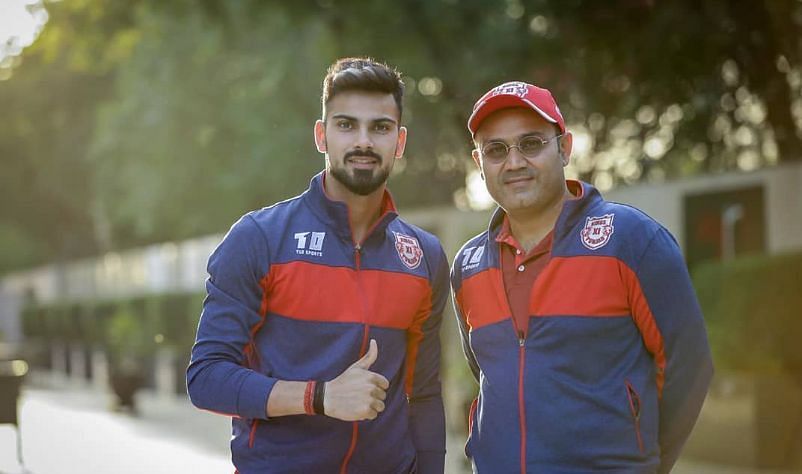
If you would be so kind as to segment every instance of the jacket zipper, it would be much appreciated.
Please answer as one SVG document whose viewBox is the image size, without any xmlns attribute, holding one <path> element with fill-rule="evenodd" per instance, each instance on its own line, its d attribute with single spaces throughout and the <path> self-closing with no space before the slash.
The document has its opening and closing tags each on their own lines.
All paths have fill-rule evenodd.
<svg viewBox="0 0 802 474">
<path fill-rule="evenodd" d="M 519 355 L 519 388 L 518 392 L 519 412 L 519 420 L 521 436 L 520 447 L 521 474 L 526 474 L 526 426 L 525 415 L 524 392 L 524 377 L 525 355 L 525 337 L 523 331 L 518 331 Z"/>
<path fill-rule="evenodd" d="M 363 337 L 359 354 L 360 359 L 365 354 L 367 349 L 369 328 L 368 313 L 368 309 L 365 305 L 365 301 L 362 297 L 361 262 L 362 243 L 369 237 L 384 218 L 387 213 L 386 210 L 373 224 L 365 234 L 361 242 L 352 241 L 354 244 L 355 266 L 358 287 L 363 307 L 363 320 L 364 328 Z M 340 474 L 345 474 L 347 471 L 347 466 L 352 456 L 356 446 L 358 435 L 358 422 L 353 422 L 352 438 L 351 443 L 341 465 Z M 352 236 L 354 235 L 351 220 L 350 208 L 347 208 L 349 226 Z"/>
<path fill-rule="evenodd" d="M 355 450 L 358 437 L 358 422 L 354 421 L 352 424 L 352 436 L 350 445 L 341 465 L 340 473 L 345 474 L 347 471 L 347 466 Z M 367 317 L 367 308 L 364 307 L 365 301 L 361 298 L 363 306 L 363 321 L 364 325 L 363 336 L 359 354 L 360 359 L 365 353 L 367 348 L 369 328 Z M 362 292 L 361 275 L 361 256 L 362 248 L 360 244 L 356 243 L 354 248 L 356 275 L 360 296 Z"/>
<path fill-rule="evenodd" d="M 499 274 L 500 283 L 497 287 L 497 293 L 502 303 L 502 306 L 506 308 L 510 315 L 517 340 L 519 348 L 519 363 L 518 386 L 519 422 L 519 427 L 521 435 L 520 442 L 520 453 L 521 473 L 526 474 L 526 425 L 524 395 L 524 382 L 525 352 L 526 328 L 520 329 L 512 312 L 503 289 L 503 277 Z"/>
</svg>

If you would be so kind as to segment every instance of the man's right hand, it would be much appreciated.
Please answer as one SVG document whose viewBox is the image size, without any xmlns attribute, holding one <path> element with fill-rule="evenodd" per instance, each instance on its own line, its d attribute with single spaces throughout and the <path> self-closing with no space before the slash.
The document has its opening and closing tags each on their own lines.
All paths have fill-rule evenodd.
<svg viewBox="0 0 802 474">
<path fill-rule="evenodd" d="M 367 353 L 337 377 L 326 383 L 324 401 L 324 409 L 327 416 L 346 421 L 374 420 L 385 407 L 384 402 L 389 382 L 384 376 L 369 370 L 370 366 L 374 363 L 378 355 L 377 341 L 371 339 Z"/>
</svg>

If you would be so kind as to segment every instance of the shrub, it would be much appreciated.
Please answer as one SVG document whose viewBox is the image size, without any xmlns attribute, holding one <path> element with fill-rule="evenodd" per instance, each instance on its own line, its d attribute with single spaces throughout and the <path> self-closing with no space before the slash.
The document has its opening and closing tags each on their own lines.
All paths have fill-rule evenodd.
<svg viewBox="0 0 802 474">
<path fill-rule="evenodd" d="M 746 257 L 731 261 L 702 264 L 693 270 L 693 279 L 705 317 L 713 353 L 718 368 L 763 373 L 786 373 L 796 376 L 802 383 L 802 350 L 799 345 L 802 340 L 802 253 Z"/>
</svg>

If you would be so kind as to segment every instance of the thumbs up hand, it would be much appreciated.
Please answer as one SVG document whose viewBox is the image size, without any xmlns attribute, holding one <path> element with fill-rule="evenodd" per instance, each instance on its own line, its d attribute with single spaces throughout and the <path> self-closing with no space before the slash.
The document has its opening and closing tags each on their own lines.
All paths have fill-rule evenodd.
<svg viewBox="0 0 802 474">
<path fill-rule="evenodd" d="M 385 409 L 384 401 L 389 383 L 385 377 L 369 370 L 378 357 L 378 349 L 376 341 L 372 339 L 365 355 L 354 363 L 336 378 L 326 384 L 324 400 L 325 415 L 345 421 L 373 420 Z"/>
<path fill-rule="evenodd" d="M 368 370 L 378 357 L 378 350 L 376 341 L 371 338 L 368 350 L 362 358 L 355 362 L 351 367 L 358 367 L 363 369 Z"/>
</svg>

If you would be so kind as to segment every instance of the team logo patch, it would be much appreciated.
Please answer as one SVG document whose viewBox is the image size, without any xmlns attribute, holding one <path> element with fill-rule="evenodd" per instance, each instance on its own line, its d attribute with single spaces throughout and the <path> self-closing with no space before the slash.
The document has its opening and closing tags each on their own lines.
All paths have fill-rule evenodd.
<svg viewBox="0 0 802 474">
<path fill-rule="evenodd" d="M 293 235 L 297 243 L 296 253 L 300 255 L 308 255 L 320 257 L 324 255 L 322 252 L 324 240 L 326 235 L 325 232 L 298 232 Z"/>
<path fill-rule="evenodd" d="M 614 214 L 607 214 L 600 217 L 587 217 L 585 226 L 581 232 L 581 236 L 582 244 L 587 248 L 591 250 L 596 250 L 602 247 L 608 243 L 614 231 L 613 222 Z"/>
<path fill-rule="evenodd" d="M 525 83 L 519 82 L 508 82 L 494 88 L 491 93 L 491 96 L 504 95 L 514 95 L 523 98 L 528 94 L 528 89 Z"/>
<path fill-rule="evenodd" d="M 407 268 L 414 269 L 420 265 L 423 256 L 423 252 L 416 238 L 395 232 L 395 247 L 398 253 L 400 259 Z"/>
</svg>

